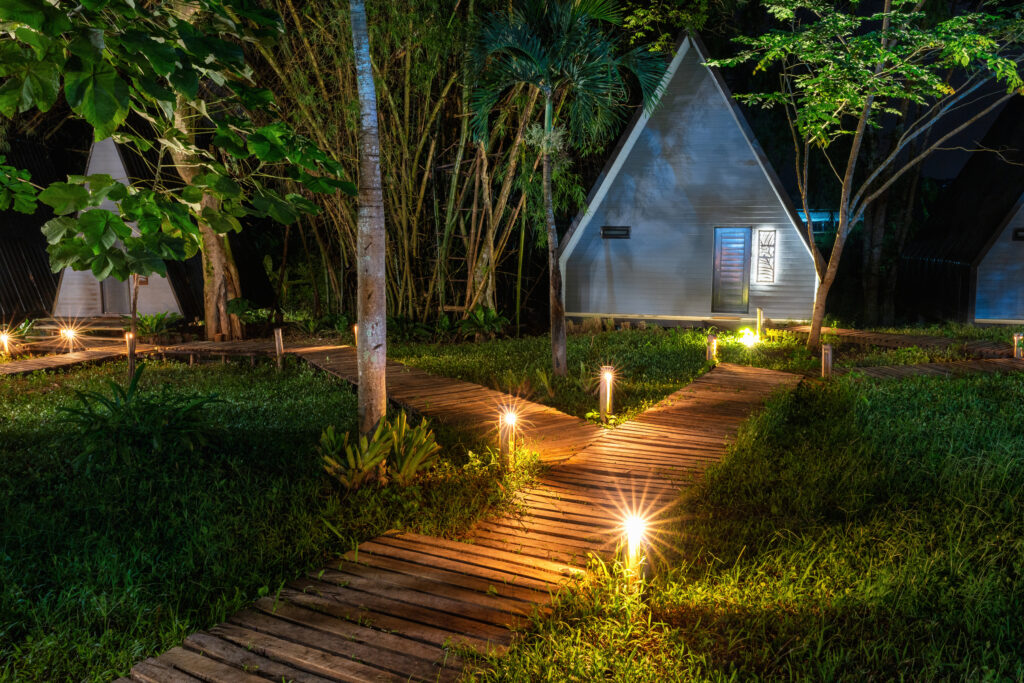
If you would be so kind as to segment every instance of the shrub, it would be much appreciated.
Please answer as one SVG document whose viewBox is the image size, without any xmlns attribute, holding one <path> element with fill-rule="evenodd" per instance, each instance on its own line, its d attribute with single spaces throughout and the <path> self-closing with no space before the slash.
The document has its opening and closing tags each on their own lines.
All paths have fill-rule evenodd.
<svg viewBox="0 0 1024 683">
<path fill-rule="evenodd" d="M 76 401 L 72 406 L 58 408 L 66 423 L 79 431 L 81 451 L 74 464 L 89 469 L 94 463 L 128 466 L 146 455 L 164 457 L 194 451 L 207 445 L 217 430 L 208 420 L 207 408 L 218 401 L 215 395 L 191 395 L 175 393 L 166 384 L 157 392 L 144 393 L 139 390 L 139 382 L 145 366 L 139 366 L 126 388 L 113 381 L 108 381 L 109 392 L 75 391 Z"/>
<path fill-rule="evenodd" d="M 339 438 L 333 426 L 327 427 L 321 435 L 319 450 L 327 474 L 337 481 L 347 490 L 356 490 L 377 478 L 384 467 L 393 439 L 386 420 L 381 420 L 373 436 L 369 439 L 364 435 L 357 438 L 354 443 L 350 444 L 348 432 Z"/>
<path fill-rule="evenodd" d="M 387 465 L 387 476 L 402 486 L 409 485 L 418 474 L 436 464 L 440 447 L 437 443 L 435 437 L 426 420 L 421 421 L 416 427 L 409 428 L 407 417 L 403 411 L 389 426 L 392 440 L 392 446 Z"/>
</svg>

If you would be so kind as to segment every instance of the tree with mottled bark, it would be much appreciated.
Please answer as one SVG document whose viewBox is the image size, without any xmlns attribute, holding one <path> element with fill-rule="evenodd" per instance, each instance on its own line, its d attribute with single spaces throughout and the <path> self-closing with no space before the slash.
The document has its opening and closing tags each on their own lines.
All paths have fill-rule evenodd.
<svg viewBox="0 0 1024 683">
<path fill-rule="evenodd" d="M 365 5 L 362 0 L 350 0 L 351 21 L 360 113 L 357 239 L 358 395 L 358 408 L 360 431 L 368 435 L 373 433 L 386 411 L 386 358 L 385 221 L 380 160 L 377 101 L 370 51 Z"/>
<path fill-rule="evenodd" d="M 807 222 L 805 226 L 820 283 L 812 310 L 808 348 L 818 348 L 827 297 L 834 282 L 847 238 L 875 202 L 947 141 L 1024 90 L 1022 42 L 1024 19 L 1018 14 L 967 13 L 937 22 L 923 10 L 924 0 L 886 0 L 880 12 L 862 15 L 841 11 L 825 0 L 771 0 L 764 6 L 783 27 L 757 36 L 736 39 L 747 48 L 734 58 L 708 61 L 711 66 L 734 66 L 752 61 L 759 69 L 777 69 L 780 86 L 778 91 L 737 95 L 737 99 L 749 105 L 785 110 L 795 152 L 797 182 Z M 809 158 L 816 149 L 824 153 L 840 187 L 838 223 L 828 259 L 815 244 L 808 201 L 811 179 Z M 864 143 L 869 130 L 895 125 L 897 138 L 879 161 L 863 160 L 869 151 Z M 851 143 L 844 160 L 829 157 L 830 145 L 841 138 Z M 953 70 L 963 75 L 958 88 L 949 86 L 948 71 Z M 911 121 L 904 114 L 909 103 L 921 112 Z"/>
<path fill-rule="evenodd" d="M 487 18 L 481 31 L 474 57 L 480 73 L 473 96 L 474 127 L 479 138 L 486 136 L 489 114 L 510 89 L 522 84 L 536 90 L 544 102 L 544 115 L 541 139 L 543 199 L 548 254 L 550 318 L 553 374 L 565 377 L 567 370 L 566 330 L 562 280 L 558 256 L 558 236 L 555 222 L 552 183 L 552 158 L 564 134 L 556 125 L 557 113 L 566 110 L 568 139 L 584 150 L 592 149 L 608 139 L 621 121 L 630 99 L 629 76 L 637 84 L 643 105 L 651 108 L 655 104 L 665 67 L 664 60 L 644 46 L 622 49 L 606 27 L 621 23 L 621 13 L 615 0 L 528 0 Z"/>
</svg>

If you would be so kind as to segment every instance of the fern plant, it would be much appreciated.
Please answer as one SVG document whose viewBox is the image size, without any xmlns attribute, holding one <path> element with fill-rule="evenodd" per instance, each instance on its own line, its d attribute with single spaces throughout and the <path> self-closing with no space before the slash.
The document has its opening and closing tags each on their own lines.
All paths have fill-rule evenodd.
<svg viewBox="0 0 1024 683">
<path fill-rule="evenodd" d="M 126 467 L 147 456 L 165 456 L 196 451 L 208 445 L 217 430 L 208 420 L 208 407 L 220 400 L 214 395 L 181 396 L 168 391 L 167 386 L 157 392 L 142 392 L 138 386 L 145 366 L 139 366 L 126 387 L 109 380 L 109 393 L 76 391 L 76 405 L 58 408 L 66 424 L 79 429 L 80 455 L 73 461 L 76 467 L 86 465 L 88 469 L 95 462 L 108 463 L 112 461 Z"/>
<path fill-rule="evenodd" d="M 380 477 L 386 463 L 386 459 L 391 449 L 393 436 L 385 419 L 381 421 L 371 439 L 362 434 L 353 443 L 349 444 L 349 434 L 339 437 L 333 425 L 328 427 L 322 433 L 318 450 L 324 463 L 326 472 L 348 490 L 355 490 Z"/>
<path fill-rule="evenodd" d="M 460 321 L 459 326 L 460 332 L 467 337 L 473 336 L 478 339 L 487 338 L 492 338 L 502 333 L 509 324 L 509 320 L 492 308 L 478 307 L 470 312 L 464 320 Z"/>
<path fill-rule="evenodd" d="M 436 442 L 434 434 L 425 419 L 415 427 L 410 427 L 404 411 L 389 426 L 392 439 L 391 453 L 388 459 L 388 476 L 398 484 L 404 486 L 410 484 L 419 473 L 428 469 L 435 465 L 440 447 Z"/>
</svg>

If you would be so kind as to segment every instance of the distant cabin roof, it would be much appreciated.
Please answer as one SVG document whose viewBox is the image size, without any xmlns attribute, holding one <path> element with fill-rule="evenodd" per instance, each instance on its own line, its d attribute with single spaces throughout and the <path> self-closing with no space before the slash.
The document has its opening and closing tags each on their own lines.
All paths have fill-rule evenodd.
<svg viewBox="0 0 1024 683">
<path fill-rule="evenodd" d="M 969 266 L 984 254 L 992 240 L 1005 225 L 1024 196 L 1024 113 L 1024 96 L 1017 96 L 1010 101 L 981 142 L 981 147 L 997 151 L 976 151 L 961 172 L 936 201 L 924 228 L 904 252 L 904 258 L 913 261 L 926 261 Z"/>
</svg>

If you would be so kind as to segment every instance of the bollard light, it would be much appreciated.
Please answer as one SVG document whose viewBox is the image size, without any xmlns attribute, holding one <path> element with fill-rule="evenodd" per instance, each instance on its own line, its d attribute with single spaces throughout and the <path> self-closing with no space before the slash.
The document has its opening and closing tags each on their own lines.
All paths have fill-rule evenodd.
<svg viewBox="0 0 1024 683">
<path fill-rule="evenodd" d="M 629 568 L 635 568 L 640 560 L 640 552 L 643 544 L 646 538 L 647 524 L 646 520 L 642 517 L 636 514 L 630 514 L 625 519 L 623 523 L 623 530 L 626 542 L 627 552 L 627 563 Z"/>
<path fill-rule="evenodd" d="M 354 324 L 353 326 L 353 330 L 354 344 L 357 350 L 358 348 L 358 324 Z"/>
<path fill-rule="evenodd" d="M 754 347 L 760 340 L 759 336 L 750 330 L 748 329 L 742 329 L 739 340 L 742 344 L 749 348 Z"/>
<path fill-rule="evenodd" d="M 614 367 L 605 365 L 601 369 L 601 374 L 599 395 L 600 409 L 600 416 L 602 423 L 607 422 L 608 418 L 613 412 L 613 397 Z"/>
<path fill-rule="evenodd" d="M 132 350 L 132 343 L 134 336 L 130 331 L 125 334 L 126 351 L 130 354 Z"/>
<path fill-rule="evenodd" d="M 499 446 L 503 461 L 503 465 L 507 468 L 511 463 L 511 456 L 515 449 L 516 432 L 518 421 L 518 415 L 513 409 L 505 409 L 499 417 Z"/>
<path fill-rule="evenodd" d="M 5 355 L 10 355 L 10 347 L 11 341 L 9 333 L 5 332 L 0 332 L 0 347 L 2 347 L 3 353 Z"/>
<path fill-rule="evenodd" d="M 710 362 L 717 362 L 717 336 L 713 334 L 707 334 L 707 343 L 706 360 Z"/>
<path fill-rule="evenodd" d="M 1024 333 L 1016 333 L 1013 335 L 1014 347 L 1014 359 L 1024 359 Z"/>
<path fill-rule="evenodd" d="M 74 350 L 76 335 L 77 334 L 75 329 L 70 327 L 65 327 L 60 330 L 60 336 L 64 339 L 67 344 L 69 352 L 75 351 Z"/>
</svg>

